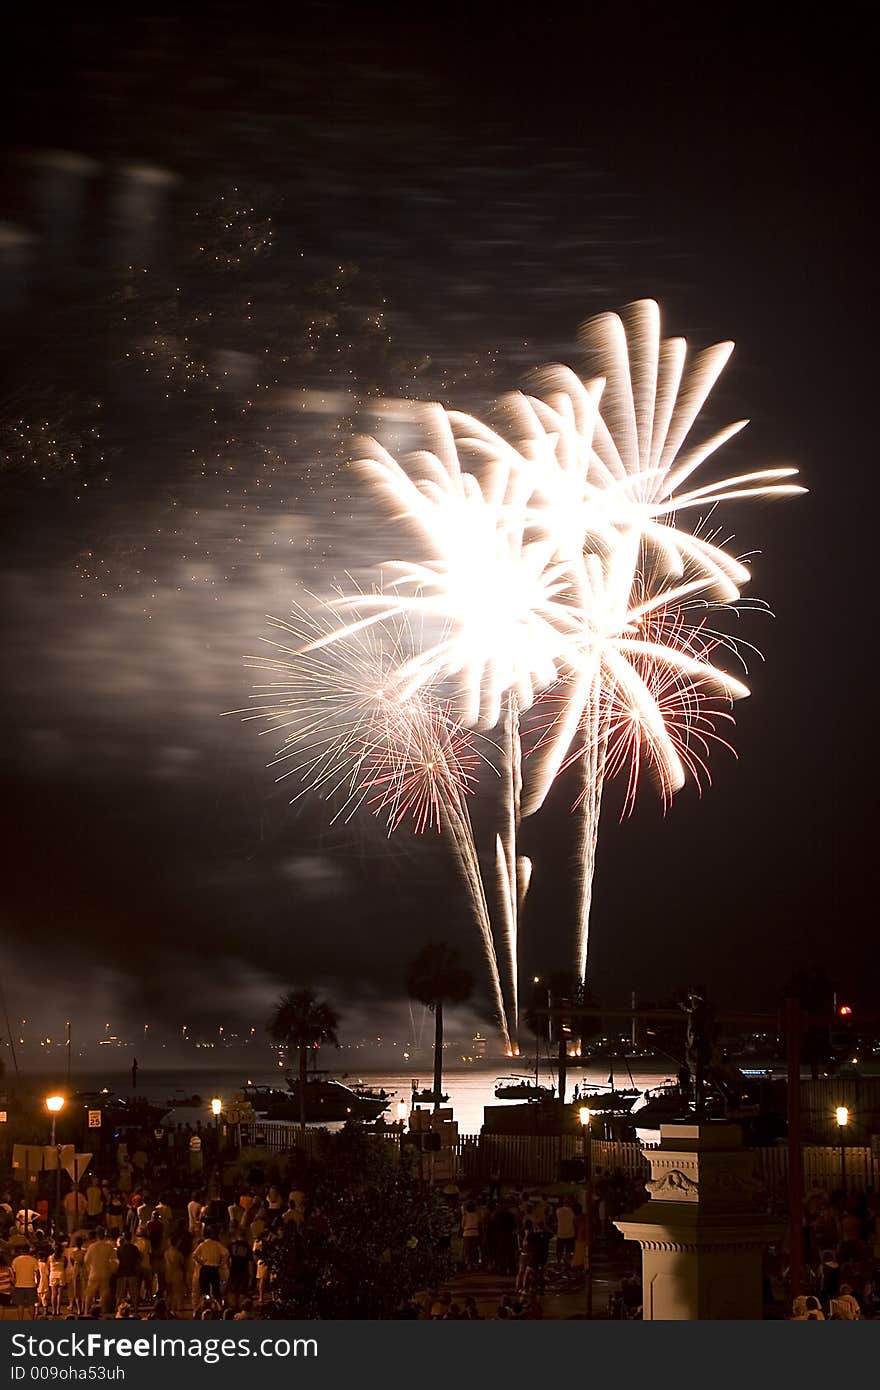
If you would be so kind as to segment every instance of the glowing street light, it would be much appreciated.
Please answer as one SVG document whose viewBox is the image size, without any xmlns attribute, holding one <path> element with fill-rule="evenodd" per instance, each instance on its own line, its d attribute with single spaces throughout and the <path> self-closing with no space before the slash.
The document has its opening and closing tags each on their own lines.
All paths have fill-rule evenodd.
<svg viewBox="0 0 880 1390">
<path fill-rule="evenodd" d="M 214 1117 L 216 1150 L 219 1162 L 220 1142 L 220 1117 L 222 1109 L 222 1101 L 218 1096 L 211 1099 L 211 1109 Z"/>
<path fill-rule="evenodd" d="M 849 1122 L 849 1109 L 845 1106 L 837 1106 L 835 1114 L 840 1136 L 841 1174 L 841 1184 L 845 1195 L 847 1183 L 846 1170 L 845 1132 Z"/>
<path fill-rule="evenodd" d="M 56 1175 L 55 1208 L 54 1221 L 56 1237 L 60 1226 L 60 1209 L 61 1205 L 60 1188 L 60 1146 L 56 1146 L 56 1122 L 57 1116 L 64 1107 L 65 1099 L 64 1095 L 55 1094 L 45 1097 L 45 1105 L 52 1118 L 50 1144 L 55 1149 Z M 26 1211 L 28 1203 L 26 1198 L 25 1205 Z"/>
<path fill-rule="evenodd" d="M 584 1172 L 585 1238 L 585 1314 L 588 1318 L 592 1317 L 593 1305 L 592 1253 L 592 1159 L 590 1129 L 593 1111 L 587 1106 L 580 1106 L 579 1117 L 582 1129 Z"/>
<path fill-rule="evenodd" d="M 401 1137 L 403 1136 L 404 1128 L 406 1124 L 408 1112 L 408 1107 L 405 1099 L 400 1099 L 397 1104 L 397 1117 L 401 1132 Z"/>
</svg>

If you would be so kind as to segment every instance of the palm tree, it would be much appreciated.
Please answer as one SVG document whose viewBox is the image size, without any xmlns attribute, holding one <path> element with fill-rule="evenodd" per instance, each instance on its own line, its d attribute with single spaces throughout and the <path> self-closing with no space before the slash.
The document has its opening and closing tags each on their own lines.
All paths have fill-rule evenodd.
<svg viewBox="0 0 880 1390">
<path fill-rule="evenodd" d="M 459 953 L 445 942 L 428 942 L 407 968 L 406 985 L 409 996 L 430 1008 L 435 1016 L 433 1109 L 439 1109 L 442 1093 L 443 1005 L 462 1003 L 469 997 L 473 987 L 473 976 L 461 963 Z"/>
<path fill-rule="evenodd" d="M 280 999 L 267 1026 L 270 1035 L 289 1050 L 294 1048 L 298 1049 L 300 1122 L 304 1130 L 306 1123 L 306 1094 L 309 1051 L 325 1043 L 339 1047 L 337 1033 L 339 1017 L 336 1011 L 328 1002 L 320 1000 L 312 988 L 302 988 L 286 992 Z"/>
</svg>

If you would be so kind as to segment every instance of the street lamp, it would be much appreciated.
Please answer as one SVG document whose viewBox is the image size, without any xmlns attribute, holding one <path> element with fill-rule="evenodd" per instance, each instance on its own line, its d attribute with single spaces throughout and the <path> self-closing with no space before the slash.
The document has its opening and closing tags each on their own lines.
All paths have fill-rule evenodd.
<svg viewBox="0 0 880 1390">
<path fill-rule="evenodd" d="M 220 1098 L 214 1097 L 211 1101 L 211 1109 L 214 1117 L 215 1129 L 215 1144 L 217 1156 L 219 1162 L 220 1140 L 220 1118 L 222 1107 L 222 1102 Z"/>
<path fill-rule="evenodd" d="M 847 1106 L 838 1106 L 835 1111 L 837 1124 L 839 1129 L 840 1139 L 841 1169 L 841 1183 L 845 1196 L 847 1183 L 846 1178 L 845 1132 L 849 1122 L 849 1111 Z"/>
<path fill-rule="evenodd" d="M 61 1207 L 60 1184 L 60 1146 L 56 1146 L 56 1120 L 65 1103 L 65 1096 L 54 1094 L 45 1098 L 46 1107 L 52 1118 L 50 1144 L 55 1150 L 56 1173 L 54 1226 L 56 1239 L 60 1228 L 60 1213 Z M 24 1205 L 27 1211 L 27 1197 Z"/>
<path fill-rule="evenodd" d="M 591 1319 L 593 1310 L 592 1241 L 592 1159 L 590 1129 L 592 1113 L 589 1107 L 583 1106 L 578 1110 L 582 1130 L 584 1170 L 585 1238 L 585 1316 Z"/>
</svg>

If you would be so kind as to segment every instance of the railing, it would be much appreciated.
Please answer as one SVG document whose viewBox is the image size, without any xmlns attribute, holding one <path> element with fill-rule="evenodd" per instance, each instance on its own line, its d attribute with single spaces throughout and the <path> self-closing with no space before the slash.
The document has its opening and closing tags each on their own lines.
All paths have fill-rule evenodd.
<svg viewBox="0 0 880 1390">
<path fill-rule="evenodd" d="M 485 1182 L 497 1176 L 507 1182 L 551 1185 L 560 1179 L 563 1161 L 581 1159 L 584 1145 L 580 1135 L 544 1136 L 507 1136 L 488 1134 L 459 1135 L 455 1151 L 457 1174 L 465 1182 Z M 866 1146 L 847 1146 L 844 1165 L 839 1146 L 803 1146 L 804 1183 L 807 1193 L 814 1181 L 828 1190 L 842 1186 L 844 1166 L 847 1190 L 856 1191 L 880 1183 L 880 1155 Z M 321 1130 L 283 1121 L 257 1121 L 241 1125 L 241 1146 L 257 1146 L 282 1154 L 298 1148 L 311 1158 L 318 1156 Z M 601 1169 L 623 1171 L 632 1177 L 647 1176 L 650 1168 L 640 1143 L 592 1140 L 593 1173 Z M 752 1149 L 756 1173 L 771 1194 L 780 1194 L 787 1184 L 788 1150 L 782 1146 Z M 376 1134 L 377 1139 L 396 1143 L 398 1136 L 393 1132 Z"/>
<path fill-rule="evenodd" d="M 322 1136 L 327 1132 L 319 1126 L 307 1126 L 304 1131 L 297 1122 L 287 1121 L 256 1120 L 240 1124 L 240 1148 L 257 1147 L 267 1149 L 271 1152 L 288 1153 L 298 1149 L 310 1158 L 318 1157 Z M 374 1132 L 373 1137 L 384 1141 L 399 1144 L 399 1133 L 393 1130 L 386 1133 Z"/>
</svg>

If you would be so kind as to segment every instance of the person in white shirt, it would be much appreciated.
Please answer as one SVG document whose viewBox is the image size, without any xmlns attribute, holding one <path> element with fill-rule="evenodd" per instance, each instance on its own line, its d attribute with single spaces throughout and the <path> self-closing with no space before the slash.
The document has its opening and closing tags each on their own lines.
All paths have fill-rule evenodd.
<svg viewBox="0 0 880 1390">
<path fill-rule="evenodd" d="M 33 1231 L 35 1226 L 41 1222 L 40 1214 L 25 1205 L 16 1213 L 16 1225 L 17 1229 L 20 1234 L 30 1235 Z"/>
<path fill-rule="evenodd" d="M 87 1212 L 87 1200 L 85 1194 L 74 1186 L 65 1196 L 62 1203 L 68 1236 L 72 1236 L 84 1225 Z"/>
<path fill-rule="evenodd" d="M 566 1267 L 570 1264 L 574 1250 L 575 1234 L 575 1214 L 567 1198 L 563 1197 L 556 1211 L 556 1256 L 557 1264 L 561 1267 Z"/>
<path fill-rule="evenodd" d="M 118 1267 L 118 1260 L 113 1242 L 107 1239 L 103 1227 L 96 1229 L 96 1238 L 87 1249 L 84 1262 L 87 1276 L 86 1296 L 86 1312 L 90 1311 L 95 1296 L 100 1298 L 102 1315 L 113 1312 L 113 1302 L 111 1286 L 112 1278 Z"/>
<path fill-rule="evenodd" d="M 194 1194 L 187 1206 L 187 1216 L 189 1233 L 196 1239 L 200 1238 L 202 1233 L 202 1202 L 199 1194 Z"/>
<path fill-rule="evenodd" d="M 92 1176 L 90 1180 L 85 1194 L 87 1205 L 86 1209 L 88 1220 L 92 1226 L 98 1226 L 103 1213 L 104 1199 L 103 1193 L 96 1176 Z"/>
<path fill-rule="evenodd" d="M 27 1247 L 11 1262 L 14 1281 L 12 1293 L 12 1304 L 19 1309 L 18 1319 L 23 1320 L 27 1318 L 33 1319 L 37 1296 L 37 1287 L 39 1276 L 39 1262 Z"/>
<path fill-rule="evenodd" d="M 60 1243 L 56 1243 L 48 1260 L 49 1291 L 51 1312 L 54 1317 L 61 1317 L 62 1300 L 67 1282 L 67 1275 L 68 1261 L 64 1252 L 64 1248 Z"/>
<path fill-rule="evenodd" d="M 214 1238 L 206 1238 L 193 1251 L 193 1271 L 198 1279 L 198 1289 L 202 1299 L 212 1296 L 219 1301 L 221 1297 L 221 1284 L 226 1279 L 228 1271 L 228 1253 L 226 1247 Z"/>
<path fill-rule="evenodd" d="M 480 1213 L 475 1202 L 471 1201 L 466 1203 L 462 1211 L 462 1218 L 461 1231 L 463 1243 L 463 1258 L 466 1269 L 473 1270 L 478 1266 L 480 1258 L 480 1246 L 481 1224 Z"/>
</svg>

